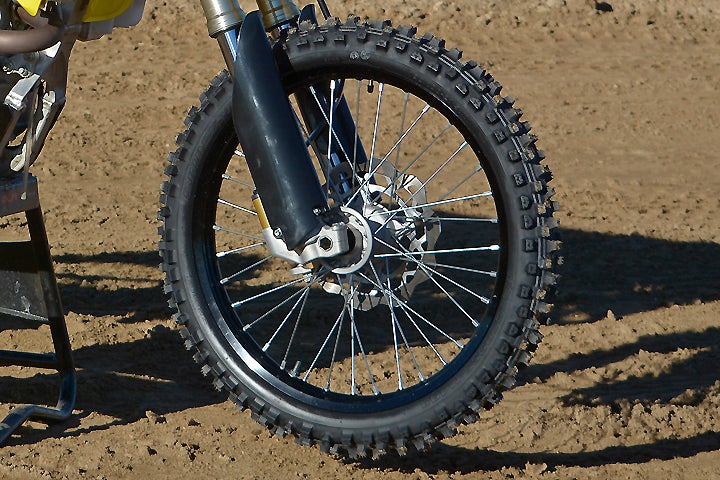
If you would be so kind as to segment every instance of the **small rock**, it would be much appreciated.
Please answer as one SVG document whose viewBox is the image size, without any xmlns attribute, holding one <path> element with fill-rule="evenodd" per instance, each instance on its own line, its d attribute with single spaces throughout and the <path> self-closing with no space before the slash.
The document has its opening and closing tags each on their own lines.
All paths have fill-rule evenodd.
<svg viewBox="0 0 720 480">
<path fill-rule="evenodd" d="M 189 418 L 187 425 L 192 427 L 196 426 L 200 426 L 201 424 L 200 422 L 196 421 L 197 420 L 191 418 L 190 420 Z"/>
<path fill-rule="evenodd" d="M 604 12 L 612 12 L 613 8 L 611 4 L 607 2 L 603 1 L 596 1 L 595 4 L 595 8 L 597 11 Z"/>
<path fill-rule="evenodd" d="M 152 423 L 156 424 L 165 423 L 167 419 L 163 416 L 157 414 L 150 410 L 149 410 L 147 411 L 146 412 L 146 416 L 150 421 Z"/>
<path fill-rule="evenodd" d="M 621 319 L 623 317 L 619 316 L 616 316 L 612 310 L 608 310 L 606 316 L 607 319 L 612 321 L 616 321 Z"/>
</svg>

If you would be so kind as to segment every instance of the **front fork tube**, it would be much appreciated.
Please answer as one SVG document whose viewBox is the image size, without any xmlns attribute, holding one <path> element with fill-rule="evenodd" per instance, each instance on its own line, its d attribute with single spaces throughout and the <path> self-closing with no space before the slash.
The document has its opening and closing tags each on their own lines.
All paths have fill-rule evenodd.
<svg viewBox="0 0 720 480">
<path fill-rule="evenodd" d="M 284 241 L 289 251 L 301 248 L 332 220 L 327 218 L 328 204 L 291 106 L 281 82 L 273 54 L 259 12 L 251 12 L 245 18 L 236 37 L 233 29 L 222 33 L 217 37 L 227 62 L 233 61 L 233 119 L 238 139 L 242 147 L 257 191 L 262 201 L 271 227 Z M 343 96 L 337 94 L 333 114 L 332 145 L 328 172 L 334 172 L 337 178 L 325 178 L 341 194 L 351 192 L 354 172 L 347 168 L 338 170 L 339 165 L 364 165 L 367 159 L 348 106 Z M 296 95 L 301 114 L 310 132 L 317 131 L 323 132 L 314 139 L 315 147 L 324 152 L 319 158 L 325 158 L 327 151 L 329 112 L 329 87 L 313 87 L 314 94 L 308 91 Z"/>
<path fill-rule="evenodd" d="M 281 82 L 272 51 L 259 12 L 251 12 L 246 17 L 240 28 L 238 39 L 233 81 L 233 119 L 238 139 L 242 147 L 257 191 L 263 203 L 269 223 L 278 237 L 282 237 L 289 250 L 300 248 L 325 225 L 321 216 L 329 210 L 327 202 L 286 94 Z"/>
<path fill-rule="evenodd" d="M 362 170 L 367 163 L 367 157 L 363 146 L 357 133 L 357 129 L 345 97 L 342 93 L 342 84 L 333 93 L 327 85 L 315 85 L 310 89 L 301 91 L 296 93 L 296 98 L 305 124 L 310 136 L 308 140 L 313 146 L 317 153 L 319 158 L 324 158 L 327 163 L 325 167 L 326 182 L 331 185 L 336 196 L 340 199 L 352 194 L 355 177 L 358 167 Z"/>
</svg>

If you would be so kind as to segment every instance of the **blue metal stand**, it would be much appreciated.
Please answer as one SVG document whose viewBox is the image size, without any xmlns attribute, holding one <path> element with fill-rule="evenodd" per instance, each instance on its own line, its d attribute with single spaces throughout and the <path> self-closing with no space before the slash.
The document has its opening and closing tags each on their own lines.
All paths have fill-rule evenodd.
<svg viewBox="0 0 720 480">
<path fill-rule="evenodd" d="M 35 353 L 18 351 L 0 350 L 0 366 L 21 366 L 58 371 L 60 379 L 58 402 L 55 408 L 31 404 L 14 408 L 0 424 L 0 446 L 13 432 L 29 418 L 45 422 L 65 421 L 71 414 L 74 407 L 76 395 L 76 380 L 69 339 L 58 288 L 54 271 L 38 194 L 37 179 L 30 175 L 25 182 L 21 176 L 8 180 L 0 180 L 0 217 L 24 212 L 31 240 L 23 242 L 0 242 L 0 323 L 7 318 L 36 325 L 49 325 L 55 353 Z"/>
</svg>

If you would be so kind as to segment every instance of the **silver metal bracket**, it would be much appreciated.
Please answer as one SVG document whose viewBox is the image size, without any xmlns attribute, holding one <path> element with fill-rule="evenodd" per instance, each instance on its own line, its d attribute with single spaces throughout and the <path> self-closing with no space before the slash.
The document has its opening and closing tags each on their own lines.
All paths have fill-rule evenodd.
<svg viewBox="0 0 720 480">
<path fill-rule="evenodd" d="M 318 259 L 323 259 L 332 258 L 345 253 L 350 249 L 347 224 L 342 223 L 336 223 L 331 225 L 322 227 L 318 234 L 305 244 L 301 252 L 288 250 L 286 245 L 282 238 L 277 238 L 274 233 L 272 228 L 269 227 L 263 230 L 263 236 L 265 241 L 272 256 L 286 260 L 299 265 L 303 265 Z"/>
</svg>

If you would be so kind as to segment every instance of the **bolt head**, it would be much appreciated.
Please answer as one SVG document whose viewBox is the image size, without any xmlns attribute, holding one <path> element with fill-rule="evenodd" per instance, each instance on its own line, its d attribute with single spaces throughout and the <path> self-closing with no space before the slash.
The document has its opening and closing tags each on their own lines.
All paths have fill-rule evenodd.
<svg viewBox="0 0 720 480">
<path fill-rule="evenodd" d="M 283 233 L 281 229 L 280 228 L 276 228 L 273 232 L 274 237 L 279 239 L 283 237 Z"/>
<path fill-rule="evenodd" d="M 321 249 L 327 252 L 331 250 L 333 244 L 331 239 L 327 237 L 323 237 L 319 239 L 318 244 Z"/>
</svg>

